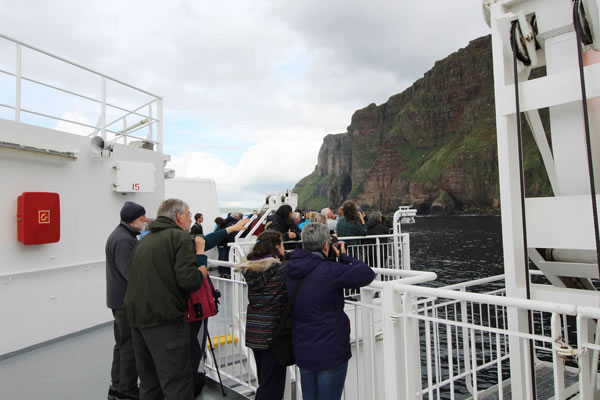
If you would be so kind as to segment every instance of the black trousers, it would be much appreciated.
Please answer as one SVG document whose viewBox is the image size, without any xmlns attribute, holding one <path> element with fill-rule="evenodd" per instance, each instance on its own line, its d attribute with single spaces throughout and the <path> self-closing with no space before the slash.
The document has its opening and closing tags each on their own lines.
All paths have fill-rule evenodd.
<svg viewBox="0 0 600 400">
<path fill-rule="evenodd" d="M 201 338 L 198 338 L 198 335 L 203 326 L 203 324 L 207 319 L 189 323 L 190 329 L 191 358 L 191 365 L 193 373 L 197 373 L 203 354 L 203 347 L 201 346 L 206 346 L 206 340 L 203 344 Z"/>
<path fill-rule="evenodd" d="M 193 377 L 190 356 L 190 335 L 188 323 L 182 321 L 151 328 L 132 328 L 132 335 L 140 379 L 140 400 L 193 400 Z"/>
<path fill-rule="evenodd" d="M 229 247 L 223 247 L 219 246 L 218 249 L 219 260 L 222 261 L 229 261 Z M 231 269 L 232 268 L 228 267 L 219 266 L 218 269 L 218 273 L 221 274 L 231 274 Z"/>
<path fill-rule="evenodd" d="M 281 365 L 276 359 L 270 349 L 260 350 L 256 349 L 252 349 L 256 361 L 259 386 L 254 400 L 279 400 L 283 398 L 285 388 L 286 372 L 287 368 Z"/>
<path fill-rule="evenodd" d="M 137 389 L 138 375 L 136 367 L 136 363 L 130 327 L 128 322 L 126 313 L 124 309 L 113 309 L 114 322 L 113 326 L 115 342 L 111 371 L 111 385 L 121 393 L 127 393 Z"/>
</svg>

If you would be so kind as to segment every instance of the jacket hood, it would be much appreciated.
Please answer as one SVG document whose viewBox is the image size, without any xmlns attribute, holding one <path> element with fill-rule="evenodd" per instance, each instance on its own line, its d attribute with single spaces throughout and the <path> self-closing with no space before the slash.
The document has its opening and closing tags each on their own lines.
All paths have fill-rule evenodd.
<svg viewBox="0 0 600 400">
<path fill-rule="evenodd" d="M 181 229 L 174 221 L 166 217 L 162 216 L 160 216 L 154 221 L 150 224 L 150 231 L 153 232 L 160 231 L 165 229 L 174 228 Z"/>
<path fill-rule="evenodd" d="M 285 224 L 285 222 L 281 217 L 276 214 L 272 213 L 274 214 L 269 215 L 266 220 L 267 222 L 267 223 L 284 224 Z"/>
<path fill-rule="evenodd" d="M 319 254 L 307 251 L 303 249 L 297 249 L 292 252 L 291 257 L 286 267 L 286 274 L 290 277 L 297 280 L 302 278 L 314 270 L 320 262 L 325 261 L 325 257 Z"/>
<path fill-rule="evenodd" d="M 225 220 L 225 222 L 226 224 L 237 223 L 238 219 L 235 218 L 231 216 L 228 216 Z"/>
<path fill-rule="evenodd" d="M 235 267 L 235 271 L 243 273 L 248 272 L 254 272 L 259 273 L 263 272 L 267 270 L 273 266 L 282 262 L 278 259 L 272 256 L 255 260 L 246 260 L 240 264 Z"/>
</svg>

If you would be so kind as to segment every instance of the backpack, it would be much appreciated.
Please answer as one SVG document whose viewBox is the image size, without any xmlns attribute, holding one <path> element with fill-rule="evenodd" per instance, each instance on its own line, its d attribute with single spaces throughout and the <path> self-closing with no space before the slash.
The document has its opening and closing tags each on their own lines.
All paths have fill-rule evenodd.
<svg viewBox="0 0 600 400">
<path fill-rule="evenodd" d="M 199 289 L 191 293 L 190 294 L 184 316 L 184 320 L 187 322 L 193 322 L 205 319 L 215 315 L 218 313 L 218 307 L 220 294 L 219 290 L 215 290 L 214 286 L 209 276 L 207 276 Z"/>
</svg>

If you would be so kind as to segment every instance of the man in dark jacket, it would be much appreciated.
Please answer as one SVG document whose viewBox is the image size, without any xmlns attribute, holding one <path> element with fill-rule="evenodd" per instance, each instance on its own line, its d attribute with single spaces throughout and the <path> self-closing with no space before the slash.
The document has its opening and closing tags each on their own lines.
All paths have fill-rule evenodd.
<svg viewBox="0 0 600 400">
<path fill-rule="evenodd" d="M 123 399 L 138 399 L 137 374 L 135 357 L 131 337 L 131 332 L 124 307 L 124 299 L 127 286 L 127 266 L 131 255 L 138 241 L 136 237 L 142 231 L 147 218 L 145 208 L 135 202 L 126 201 L 120 212 L 120 222 L 108 238 L 105 248 L 106 264 L 106 275 L 107 305 L 112 311 L 114 318 L 113 326 L 115 342 L 111 372 L 111 384 L 108 395 L 108 400 Z"/>
<path fill-rule="evenodd" d="M 343 242 L 338 242 L 341 248 L 333 247 L 339 262 L 326 259 L 330 247 L 329 230 L 325 224 L 312 223 L 305 226 L 302 232 L 303 248 L 294 250 L 286 268 L 286 285 L 288 297 L 293 293 L 297 285 L 300 284 L 293 306 L 292 323 L 293 350 L 296 363 L 300 369 L 302 390 L 304 398 L 319 398 L 333 400 L 341 398 L 349 360 L 351 356 L 350 337 L 350 321 L 344 311 L 344 288 L 356 288 L 367 285 L 374 279 L 375 273 L 366 263 L 346 255 Z"/>
<path fill-rule="evenodd" d="M 190 339 L 189 326 L 184 320 L 184 312 L 190 292 L 199 289 L 207 273 L 204 251 L 205 241 L 200 236 L 190 239 L 189 231 L 192 221 L 188 204 L 178 199 L 169 199 L 162 202 L 158 209 L 157 218 L 150 226 L 150 231 L 134 250 L 129 265 L 129 281 L 125 298 L 125 305 L 132 332 L 133 341 L 140 380 L 140 396 L 141 400 L 170 399 L 193 400 L 193 377 L 190 358 Z"/>
<path fill-rule="evenodd" d="M 201 213 L 196 213 L 194 216 L 195 223 L 192 227 L 190 231 L 191 234 L 196 235 L 203 235 L 203 230 L 202 223 L 204 219 L 203 218 L 203 214 Z"/>
</svg>

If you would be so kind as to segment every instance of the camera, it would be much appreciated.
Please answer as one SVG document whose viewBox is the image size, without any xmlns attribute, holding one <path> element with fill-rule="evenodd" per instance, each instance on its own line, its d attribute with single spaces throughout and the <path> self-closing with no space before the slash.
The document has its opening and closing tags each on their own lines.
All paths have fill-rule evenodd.
<svg viewBox="0 0 600 400">
<path fill-rule="evenodd" d="M 212 293 L 217 313 L 218 311 L 220 302 L 219 301 L 220 296 L 221 298 L 221 293 L 219 289 L 214 289 L 213 287 Z"/>
<path fill-rule="evenodd" d="M 336 235 L 331 235 L 329 243 L 330 246 L 329 251 L 327 255 L 327 259 L 336 260 L 337 262 L 337 256 L 333 248 L 334 246 L 339 252 L 340 248 L 340 247 L 338 243 L 338 239 Z"/>
</svg>

